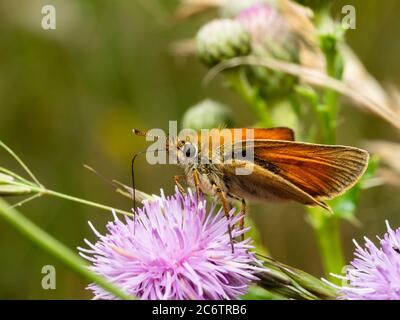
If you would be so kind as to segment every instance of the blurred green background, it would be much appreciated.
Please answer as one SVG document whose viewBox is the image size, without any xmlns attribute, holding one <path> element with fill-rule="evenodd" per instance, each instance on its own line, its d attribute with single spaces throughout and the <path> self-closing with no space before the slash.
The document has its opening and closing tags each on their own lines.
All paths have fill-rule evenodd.
<svg viewBox="0 0 400 320">
<path fill-rule="evenodd" d="M 130 184 L 130 163 L 132 155 L 146 147 L 145 140 L 131 135 L 132 128 L 168 128 L 168 120 L 180 120 L 186 108 L 208 96 L 232 106 L 239 126 L 249 125 L 253 119 L 240 99 L 216 81 L 206 88 L 200 84 L 206 70 L 195 59 L 174 57 L 169 50 L 173 40 L 193 36 L 205 17 L 183 22 L 170 18 L 177 1 L 143 0 L 139 1 L 75 0 L 25 0 L 12 1 L 0 0 L 0 137 L 20 155 L 48 188 L 126 209 L 131 206 L 130 201 L 121 197 L 99 179 L 83 168 L 82 164 L 89 164 L 108 177 Z M 0 220 L 0 299 L 62 299 L 91 298 L 85 289 L 86 283 L 23 238 Z M 357 29 L 348 31 L 348 41 L 374 76 L 383 81 L 391 81 L 400 86 L 400 22 L 398 15 L 400 4 L 398 0 L 335 1 L 334 12 L 339 18 L 342 5 L 353 4 L 357 11 Z M 251 212 L 262 233 L 263 240 L 275 258 L 321 277 L 322 271 L 312 230 L 305 220 L 302 207 L 294 204 L 251 205 Z M 39 225 L 71 248 L 83 245 L 83 239 L 95 240 L 86 222 L 91 220 L 100 231 L 112 214 L 61 200 L 43 197 L 22 207 L 21 211 Z M 364 226 L 358 228 L 346 222 L 341 224 L 347 260 L 351 258 L 353 249 L 352 238 L 362 241 L 363 235 L 373 238 L 385 230 L 384 219 L 389 219 L 393 227 L 400 226 L 400 203 L 399 190 L 386 186 L 364 191 L 358 217 Z M 340 118 L 339 143 L 362 146 L 365 139 L 378 139 L 398 140 L 398 133 L 381 121 L 344 104 Z M 169 193 L 173 190 L 172 176 L 180 172 L 179 168 L 168 166 L 149 166 L 143 157 L 136 162 L 137 188 L 150 193 L 158 193 L 161 187 Z M 53 4 L 57 11 L 57 29 L 46 31 L 41 28 L 41 7 L 46 4 Z M 55 266 L 57 271 L 57 289 L 48 291 L 41 289 L 42 267 L 49 264 Z M 0 155 L 1 164 L 9 168 L 20 170 L 3 151 Z"/>
</svg>

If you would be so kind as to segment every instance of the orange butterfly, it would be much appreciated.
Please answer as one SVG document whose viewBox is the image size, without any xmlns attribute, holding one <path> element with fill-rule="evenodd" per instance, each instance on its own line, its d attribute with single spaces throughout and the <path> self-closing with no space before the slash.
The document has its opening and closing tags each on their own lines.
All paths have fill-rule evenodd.
<svg viewBox="0 0 400 320">
<path fill-rule="evenodd" d="M 334 198 L 343 193 L 354 185 L 364 173 L 368 165 L 369 155 L 367 151 L 352 147 L 345 146 L 313 144 L 294 141 L 294 132 L 288 128 L 272 128 L 270 129 L 213 129 L 210 134 L 196 133 L 189 134 L 182 138 L 169 139 L 167 143 L 169 153 L 176 153 L 177 163 L 185 169 L 185 176 L 174 177 L 176 182 L 183 193 L 183 188 L 179 183 L 179 178 L 184 178 L 189 185 L 207 194 L 218 195 L 227 215 L 229 211 L 228 199 L 242 200 L 242 213 L 245 213 L 245 199 L 295 201 L 304 205 L 317 206 L 330 210 L 329 206 L 322 201 Z M 244 167 L 252 168 L 247 174 L 237 174 L 237 170 Z M 251 152 L 251 159 L 240 157 L 243 153 Z M 211 147 L 211 140 L 218 142 L 216 147 Z M 139 135 L 146 135 L 146 132 L 134 131 Z"/>
</svg>

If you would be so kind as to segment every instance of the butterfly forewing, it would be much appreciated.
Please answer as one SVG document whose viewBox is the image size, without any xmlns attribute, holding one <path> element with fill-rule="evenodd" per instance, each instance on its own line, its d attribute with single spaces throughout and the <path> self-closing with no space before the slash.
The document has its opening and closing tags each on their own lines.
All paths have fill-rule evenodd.
<svg viewBox="0 0 400 320">
<path fill-rule="evenodd" d="M 245 128 L 223 129 L 213 129 L 205 133 L 201 133 L 198 140 L 196 139 L 200 149 L 202 150 L 202 154 L 210 158 L 219 158 L 224 159 L 224 155 L 228 154 L 232 152 L 232 146 L 238 143 L 242 143 L 246 141 L 263 140 L 279 140 L 294 141 L 294 132 L 292 129 L 284 127 L 278 127 L 276 128 Z M 244 149 L 244 144 L 241 148 Z"/>
<path fill-rule="evenodd" d="M 367 167 L 369 155 L 366 151 L 355 148 L 343 146 L 337 146 L 321 145 L 283 141 L 263 140 L 245 141 L 246 148 L 253 148 L 254 156 L 254 164 L 284 179 L 316 199 L 330 199 L 344 192 L 356 183 Z"/>
<path fill-rule="evenodd" d="M 231 129 L 232 135 L 234 138 L 234 142 L 249 140 L 279 140 L 294 141 L 295 139 L 293 130 L 289 128 L 283 127 L 279 127 L 275 128 L 261 128 L 239 129 Z M 241 130 L 241 134 L 238 135 L 236 134 L 237 130 Z M 250 134 L 252 137 L 247 136 Z"/>
</svg>

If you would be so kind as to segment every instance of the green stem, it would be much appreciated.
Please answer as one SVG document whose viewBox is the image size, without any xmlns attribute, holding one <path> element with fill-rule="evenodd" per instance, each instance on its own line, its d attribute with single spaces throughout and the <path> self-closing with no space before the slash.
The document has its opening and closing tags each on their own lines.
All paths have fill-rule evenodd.
<svg viewBox="0 0 400 320">
<path fill-rule="evenodd" d="M 305 101 L 311 108 L 318 117 L 319 117 L 318 107 L 320 102 L 319 101 L 319 97 L 317 92 L 311 87 L 304 85 L 296 85 L 294 94 L 298 97 L 296 98 L 301 98 L 305 100 Z M 303 115 L 298 119 L 301 119 L 304 126 L 303 136 L 302 140 L 307 141 L 314 142 L 318 140 L 316 138 L 317 134 L 317 130 L 319 130 L 319 123 L 314 122 L 309 125 L 307 131 L 305 128 L 307 128 L 307 124 L 305 119 Z"/>
<path fill-rule="evenodd" d="M 326 104 L 319 104 L 316 109 L 320 124 L 320 130 L 322 138 L 323 143 L 328 144 L 335 144 L 336 140 L 336 123 L 335 119 L 332 118 L 331 113 L 331 107 Z"/>
<path fill-rule="evenodd" d="M 231 71 L 229 75 L 230 83 L 232 87 L 245 101 L 251 107 L 252 111 L 255 115 L 261 124 L 266 127 L 273 127 L 274 123 L 272 118 L 268 110 L 268 106 L 264 99 L 259 95 L 257 88 L 253 88 L 248 81 L 246 74 L 244 69 L 240 68 Z"/>
<path fill-rule="evenodd" d="M 326 89 L 324 95 L 324 103 L 317 105 L 316 111 L 319 119 L 322 138 L 323 142 L 327 144 L 336 144 L 336 139 L 337 123 L 338 105 L 339 97 L 337 91 L 330 89 Z M 329 76 L 336 79 L 341 79 L 342 75 L 341 67 L 338 67 L 338 61 L 339 55 L 337 51 L 336 47 L 332 48 L 328 48 L 324 50 L 325 59 L 326 63 L 326 71 Z"/>
<path fill-rule="evenodd" d="M 334 215 L 329 215 L 320 208 L 308 208 L 309 217 L 314 228 L 325 273 L 329 277 L 332 282 L 340 284 L 340 280 L 331 276 L 330 273 L 341 274 L 345 262 L 340 235 L 340 219 Z M 324 103 L 317 106 L 317 111 L 320 122 L 321 132 L 324 144 L 336 144 L 337 119 L 339 95 L 334 90 L 326 89 L 324 95 Z M 339 63 L 340 56 L 337 47 L 337 43 L 338 39 L 332 35 L 328 35 L 321 38 L 321 48 L 324 54 L 326 63 L 326 71 L 329 76 L 337 79 L 341 79 L 343 70 Z"/>
<path fill-rule="evenodd" d="M 68 200 L 83 204 L 101 209 L 108 211 L 113 211 L 117 213 L 133 217 L 134 215 L 133 213 L 126 211 L 118 209 L 105 205 L 79 198 L 54 191 L 46 189 L 44 192 L 45 196 L 46 194 L 50 195 Z"/>
<path fill-rule="evenodd" d="M 325 124 L 328 129 L 327 143 L 332 144 L 336 143 L 337 116 L 338 110 L 338 94 L 335 90 L 327 89 L 325 95 L 325 104 L 327 108 L 325 115 Z M 337 58 L 338 54 L 336 50 L 333 51 L 325 52 L 327 73 L 331 77 L 333 77 L 338 79 L 342 76 L 337 73 L 336 67 L 337 63 Z"/>
<path fill-rule="evenodd" d="M 116 212 L 116 213 L 125 215 L 133 217 L 134 215 L 133 213 L 126 211 L 118 209 L 105 205 L 83 199 L 76 197 L 68 195 L 62 193 L 47 189 L 43 187 L 34 185 L 29 185 L 26 187 L 28 187 L 34 192 L 36 192 L 43 195 L 49 195 L 79 203 L 90 206 L 94 207 L 111 212 L 112 211 Z M 25 186 L 27 185 L 20 183 L 16 182 L 12 182 L 9 184 L 20 186 Z"/>
<path fill-rule="evenodd" d="M 340 279 L 331 276 L 331 273 L 336 274 L 342 274 L 342 270 L 345 265 L 345 259 L 343 253 L 340 235 L 340 231 L 339 226 L 340 222 L 339 218 L 334 215 L 329 215 L 320 208 L 318 207 L 311 207 L 313 208 L 308 208 L 309 218 L 315 232 L 323 266 L 326 275 L 332 283 L 340 284 Z"/>
<path fill-rule="evenodd" d="M 15 181 L 8 183 L 10 184 L 23 187 L 26 187 L 37 193 L 41 195 L 45 195 L 46 194 L 51 195 L 68 200 L 91 206 L 101 209 L 109 211 L 113 211 L 120 214 L 131 216 L 133 217 L 135 215 L 133 213 L 118 209 L 112 208 L 112 207 L 100 204 L 90 201 L 67 195 L 54 191 L 46 189 L 39 181 L 24 162 L 17 156 L 15 152 L 0 140 L 0 146 L 14 158 L 28 174 L 32 178 L 34 183 L 29 181 L 10 171 L 4 168 L 0 167 L 0 172 L 8 174 L 20 181 Z"/>
<path fill-rule="evenodd" d="M 122 299 L 132 299 L 135 298 L 125 293 L 100 276 L 90 271 L 86 262 L 67 247 L 30 221 L 16 210 L 8 205 L 4 200 L 0 198 L 0 217 L 4 218 L 7 222 L 24 236 L 57 259 L 86 280 L 97 284 L 110 293 Z"/>
</svg>

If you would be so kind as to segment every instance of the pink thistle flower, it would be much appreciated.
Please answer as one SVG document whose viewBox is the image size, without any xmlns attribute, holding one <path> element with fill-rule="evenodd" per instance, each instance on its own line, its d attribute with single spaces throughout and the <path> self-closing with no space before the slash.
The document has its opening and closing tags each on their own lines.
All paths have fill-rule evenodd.
<svg viewBox="0 0 400 320">
<path fill-rule="evenodd" d="M 143 207 L 137 210 L 136 217 L 132 219 L 127 217 L 122 222 L 114 213 L 114 221 L 107 223 L 107 235 L 102 235 L 89 223 L 98 239 L 94 245 L 85 239 L 89 249 L 79 248 L 80 254 L 92 263 L 91 270 L 103 276 L 129 294 L 145 299 L 235 299 L 246 293 L 250 282 L 257 279 L 254 274 L 261 270 L 259 262 L 249 250 L 253 248 L 250 239 L 234 243 L 234 253 L 232 253 L 227 228 L 228 222 L 221 209 L 215 214 L 215 203 L 207 212 L 205 199 L 198 201 L 189 190 L 189 195 L 182 196 L 176 189 L 176 195 L 167 198 L 161 192 L 161 197 L 143 202 Z M 94 299 L 115 299 L 115 297 L 94 284 L 89 284 L 88 289 L 94 292 Z M 242 218 L 234 215 L 232 209 L 230 222 L 233 229 L 233 236 L 237 237 L 248 230 L 239 230 L 233 226 Z"/>
<path fill-rule="evenodd" d="M 264 50 L 272 50 L 276 48 L 269 48 L 272 47 L 282 46 L 288 42 L 293 42 L 293 41 L 289 26 L 279 12 L 272 6 L 266 3 L 259 4 L 243 9 L 236 17 L 236 19 L 252 37 L 252 42 L 256 50 L 258 49 L 264 48 Z"/>
<path fill-rule="evenodd" d="M 370 239 L 365 238 L 365 248 L 361 247 L 358 243 L 354 241 L 356 246 L 355 257 L 350 266 L 346 271 L 345 277 L 340 277 L 348 283 L 349 286 L 337 287 L 342 299 L 357 300 L 400 300 L 400 228 L 394 231 L 386 220 L 387 230 L 388 230 L 383 239 L 378 238 L 381 247 L 377 247 Z"/>
</svg>

